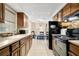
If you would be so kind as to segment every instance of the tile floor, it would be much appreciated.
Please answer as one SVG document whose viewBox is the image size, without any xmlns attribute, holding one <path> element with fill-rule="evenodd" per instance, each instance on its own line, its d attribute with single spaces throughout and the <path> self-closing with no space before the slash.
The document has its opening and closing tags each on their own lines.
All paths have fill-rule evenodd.
<svg viewBox="0 0 79 59">
<path fill-rule="evenodd" d="M 53 53 L 53 51 L 48 49 L 48 45 L 47 40 L 41 40 L 33 39 L 32 46 L 27 56 L 54 56 Z"/>
</svg>

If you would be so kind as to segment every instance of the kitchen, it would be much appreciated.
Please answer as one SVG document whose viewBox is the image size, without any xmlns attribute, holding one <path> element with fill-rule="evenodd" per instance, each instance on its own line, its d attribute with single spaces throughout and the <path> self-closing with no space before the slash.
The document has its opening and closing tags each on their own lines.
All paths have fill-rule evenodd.
<svg viewBox="0 0 79 59">
<path fill-rule="evenodd" d="M 79 45 L 78 41 L 79 37 L 79 23 L 78 25 L 79 21 L 79 3 L 59 3 L 61 4 L 55 3 L 61 6 L 60 7 L 56 12 L 55 14 L 50 16 L 51 18 L 52 16 L 52 20 L 50 21 L 46 21 L 41 19 L 37 19 L 41 21 L 34 20 L 34 21 L 29 20 L 30 15 L 29 17 L 28 13 L 23 12 L 28 10 L 25 9 L 21 10 L 20 9 L 17 13 L 18 8 L 21 8 L 22 9 L 24 5 L 23 2 L 21 5 L 16 3 L 12 4 L 6 3 L 0 3 L 0 56 L 27 56 L 30 51 L 31 48 L 33 44 L 33 40 L 34 40 L 32 36 L 33 34 L 30 32 L 34 31 L 36 35 L 36 38 L 39 39 L 40 39 L 40 37 L 39 33 L 40 35 L 41 31 L 44 35 L 45 34 L 44 36 L 40 36 L 43 37 L 48 37 L 48 39 L 46 40 L 48 43 L 47 47 L 51 50 L 55 57 L 56 56 L 79 56 Z M 50 7 L 52 6 L 54 7 L 57 6 L 52 3 Z M 29 8 L 33 5 L 30 4 L 26 4 L 30 6 Z M 46 34 L 48 31 L 48 35 L 46 36 Z M 32 12 L 30 11 L 32 10 L 28 9 L 30 12 Z M 16 6 L 19 5 L 20 5 L 20 7 Z M 39 10 L 42 11 L 46 11 L 44 10 Z M 41 5 L 43 4 L 41 4 L 40 7 L 42 7 Z M 47 7 L 45 4 L 44 7 L 46 6 Z M 57 9 L 59 7 L 58 5 Z M 54 27 L 58 26 L 57 27 L 57 28 Z M 49 14 L 51 13 L 46 13 Z M 34 13 L 33 15 L 35 16 Z M 41 17 L 40 15 L 39 17 Z M 38 7 L 38 4 L 37 5 Z"/>
</svg>

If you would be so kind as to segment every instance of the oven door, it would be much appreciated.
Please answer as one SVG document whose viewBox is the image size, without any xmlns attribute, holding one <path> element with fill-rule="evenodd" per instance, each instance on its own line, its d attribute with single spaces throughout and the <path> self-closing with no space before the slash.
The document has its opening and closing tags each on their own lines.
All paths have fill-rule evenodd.
<svg viewBox="0 0 79 59">
<path fill-rule="evenodd" d="M 67 56 L 67 52 L 66 43 L 64 43 L 61 41 L 59 40 L 61 39 L 55 38 L 53 42 L 54 52 L 55 55 L 66 56 Z"/>
</svg>

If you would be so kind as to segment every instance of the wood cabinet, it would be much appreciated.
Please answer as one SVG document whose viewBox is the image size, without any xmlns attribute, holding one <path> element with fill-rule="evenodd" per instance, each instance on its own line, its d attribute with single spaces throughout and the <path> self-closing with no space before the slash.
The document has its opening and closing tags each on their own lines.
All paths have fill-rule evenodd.
<svg viewBox="0 0 79 59">
<path fill-rule="evenodd" d="M 67 19 L 67 17 L 70 17 L 71 16 L 78 11 L 79 11 L 79 3 L 68 3 L 56 14 L 53 18 L 53 20 L 58 21 L 60 21 L 62 18 L 63 21 Z M 58 15 L 58 16 L 57 17 L 57 15 Z"/>
<path fill-rule="evenodd" d="M 32 36 L 30 36 L 30 49 L 32 45 Z"/>
<path fill-rule="evenodd" d="M 26 41 L 26 56 L 28 54 L 29 50 L 29 39 L 28 41 L 29 38 L 27 36 Z"/>
<path fill-rule="evenodd" d="M 68 16 L 70 13 L 70 4 L 69 3 L 67 4 L 66 5 L 63 9 L 63 17 Z"/>
<path fill-rule="evenodd" d="M 24 16 L 23 15 L 25 14 L 21 13 L 17 13 L 17 27 L 19 28 L 23 28 L 24 26 Z"/>
<path fill-rule="evenodd" d="M 25 43 L 26 41 L 26 55 L 27 55 L 32 45 L 32 36 L 30 35 L 24 39 L 26 39 Z"/>
<path fill-rule="evenodd" d="M 14 43 L 11 45 L 11 55 L 14 56 L 19 56 L 19 41 Z"/>
<path fill-rule="evenodd" d="M 57 21 L 58 15 L 57 13 L 53 18 L 53 20 Z"/>
<path fill-rule="evenodd" d="M 28 17 L 22 12 L 18 12 L 17 15 L 17 26 L 18 28 L 22 28 L 27 27 L 27 21 Z"/>
<path fill-rule="evenodd" d="M 29 42 L 29 50 L 31 48 L 32 42 L 32 36 L 30 34 L 28 38 Z"/>
<path fill-rule="evenodd" d="M 69 51 L 69 53 L 68 51 L 69 56 L 77 56 L 75 54 Z"/>
<path fill-rule="evenodd" d="M 19 56 L 19 48 L 18 48 L 13 51 L 11 56 Z"/>
<path fill-rule="evenodd" d="M 75 45 L 76 44 L 69 43 L 69 51 L 68 52 L 69 56 L 79 56 L 79 46 Z"/>
<path fill-rule="evenodd" d="M 0 50 L 0 56 L 9 56 L 10 55 L 10 51 L 9 47 L 10 46 L 6 47 Z"/>
<path fill-rule="evenodd" d="M 6 47 L 2 49 L 0 49 L 0 56 L 26 56 L 28 53 L 31 47 L 32 43 L 32 36 L 30 35 L 28 36 L 23 38 L 18 41 L 13 43 L 7 47 Z"/>
<path fill-rule="evenodd" d="M 5 13 L 4 15 L 5 12 L 4 11 L 5 7 L 3 3 L 0 3 L 0 22 L 3 23 L 4 23 L 4 19 Z"/>
<path fill-rule="evenodd" d="M 25 55 L 26 51 L 25 42 L 25 38 L 24 38 L 20 40 L 20 56 L 25 56 L 26 54 Z"/>
<path fill-rule="evenodd" d="M 63 14 L 62 10 L 58 12 L 58 21 L 63 21 L 63 17 L 62 19 Z"/>
<path fill-rule="evenodd" d="M 26 49 L 25 44 L 22 44 L 20 48 L 20 56 L 25 56 L 26 55 L 25 52 L 26 54 Z"/>
<path fill-rule="evenodd" d="M 79 3 L 70 3 L 71 7 L 70 5 L 70 10 L 71 14 L 76 13 L 74 12 L 79 11 Z"/>
</svg>

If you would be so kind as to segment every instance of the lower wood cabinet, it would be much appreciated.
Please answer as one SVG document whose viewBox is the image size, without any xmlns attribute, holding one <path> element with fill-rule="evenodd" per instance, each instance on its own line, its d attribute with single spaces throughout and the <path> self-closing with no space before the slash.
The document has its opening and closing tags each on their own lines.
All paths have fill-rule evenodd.
<svg viewBox="0 0 79 59">
<path fill-rule="evenodd" d="M 28 53 L 31 47 L 32 43 L 32 38 L 29 34 L 29 36 L 25 37 L 14 43 L 13 43 L 10 45 L 2 49 L 0 49 L 0 56 L 26 56 Z"/>
<path fill-rule="evenodd" d="M 31 49 L 32 43 L 32 36 L 30 36 L 29 39 L 30 39 L 29 42 L 30 44 L 29 45 Z"/>
<path fill-rule="evenodd" d="M 26 56 L 28 54 L 29 48 L 29 42 L 27 37 L 26 39 Z"/>
<path fill-rule="evenodd" d="M 26 37 L 21 40 L 20 41 L 20 56 L 24 56 L 27 55 L 30 49 L 32 44 L 32 40 L 31 36 L 28 36 Z"/>
<path fill-rule="evenodd" d="M 70 51 L 68 52 L 69 56 L 77 56 L 72 52 Z"/>
<path fill-rule="evenodd" d="M 26 54 L 25 44 L 23 44 L 22 46 L 21 44 L 20 51 L 20 56 L 25 56 L 26 55 L 25 52 Z"/>
<path fill-rule="evenodd" d="M 19 41 L 14 43 L 13 43 L 10 48 L 11 48 L 11 55 L 14 56 L 19 56 Z"/>
<path fill-rule="evenodd" d="M 25 43 L 25 38 L 24 38 L 20 40 L 20 56 L 25 56 L 26 54 L 25 55 L 26 50 Z"/>
<path fill-rule="evenodd" d="M 68 52 L 69 56 L 79 56 L 79 46 L 75 45 L 76 44 L 69 43 L 69 51 Z"/>
<path fill-rule="evenodd" d="M 15 49 L 12 53 L 12 56 L 19 56 L 19 48 Z"/>
<path fill-rule="evenodd" d="M 0 50 L 0 56 L 9 56 L 10 55 L 10 51 L 9 47 L 6 47 Z"/>
</svg>

